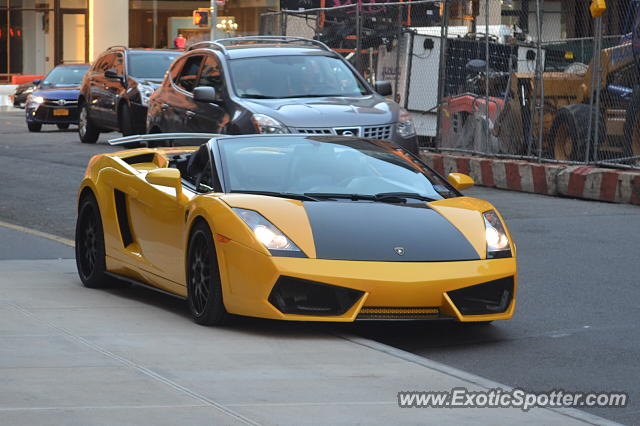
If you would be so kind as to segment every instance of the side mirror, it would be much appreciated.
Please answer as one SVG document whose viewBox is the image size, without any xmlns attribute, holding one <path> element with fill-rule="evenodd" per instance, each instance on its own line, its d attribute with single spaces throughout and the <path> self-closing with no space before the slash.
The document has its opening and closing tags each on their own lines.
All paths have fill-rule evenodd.
<svg viewBox="0 0 640 426">
<path fill-rule="evenodd" d="M 115 70 L 116 69 L 109 69 L 104 72 L 104 76 L 107 78 L 112 79 L 122 79 L 122 76 L 118 74 Z"/>
<path fill-rule="evenodd" d="M 199 86 L 194 89 L 194 100 L 198 102 L 216 103 L 217 99 L 216 98 L 216 93 L 215 88 L 208 86 Z"/>
<path fill-rule="evenodd" d="M 176 191 L 176 198 L 178 199 L 182 198 L 182 188 L 181 175 L 179 170 L 174 168 L 158 168 L 148 172 L 145 178 L 148 183 L 156 185 L 174 188 Z"/>
<path fill-rule="evenodd" d="M 36 86 L 40 84 L 42 80 L 40 79 L 36 79 L 32 81 L 32 83 L 35 87 Z"/>
<path fill-rule="evenodd" d="M 459 173 L 450 173 L 447 178 L 448 182 L 456 189 L 460 191 L 467 189 L 471 187 L 475 184 L 474 180 L 469 176 L 465 174 Z"/>
<path fill-rule="evenodd" d="M 388 81 L 376 81 L 374 87 L 376 91 L 376 92 L 382 96 L 388 96 L 392 95 L 392 87 L 390 82 Z"/>
</svg>

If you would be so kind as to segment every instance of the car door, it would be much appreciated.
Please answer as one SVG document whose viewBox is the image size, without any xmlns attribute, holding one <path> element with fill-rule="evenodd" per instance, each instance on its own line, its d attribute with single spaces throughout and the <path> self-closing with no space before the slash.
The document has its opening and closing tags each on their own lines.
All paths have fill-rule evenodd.
<svg viewBox="0 0 640 426">
<path fill-rule="evenodd" d="M 124 90 L 125 80 L 125 68 L 124 61 L 125 57 L 123 52 L 117 52 L 111 56 L 114 56 L 109 69 L 113 71 L 120 77 L 118 78 L 112 78 L 104 77 L 104 100 L 103 104 L 104 112 L 104 119 L 107 125 L 112 128 L 118 128 L 117 107 L 121 94 Z"/>
<path fill-rule="evenodd" d="M 180 255 L 186 251 L 183 245 L 186 230 L 185 216 L 189 201 L 197 194 L 220 189 L 219 181 L 214 176 L 209 145 L 205 143 L 193 154 L 196 161 L 190 162 L 189 172 L 183 175 L 182 197 L 176 197 L 175 190 L 169 188 L 146 183 L 149 187 L 130 198 L 129 214 L 134 235 L 138 242 L 143 259 L 141 268 L 147 268 L 151 272 L 176 283 L 184 283 L 185 277 L 184 261 Z"/>
<path fill-rule="evenodd" d="M 162 86 L 150 100 L 149 115 L 149 131 L 172 132 L 180 131 L 184 112 L 179 114 L 176 109 L 183 110 L 182 99 L 185 95 L 178 85 L 178 80 L 182 70 L 188 57 L 183 57 L 176 60 L 170 69 L 167 79 Z"/>
<path fill-rule="evenodd" d="M 211 53 L 205 57 L 201 69 L 196 87 L 214 87 L 216 94 L 216 102 L 212 103 L 206 102 L 193 101 L 193 105 L 192 114 L 186 114 L 187 123 L 186 124 L 190 131 L 210 133 L 224 133 L 226 126 L 230 121 L 230 117 L 225 108 L 227 104 L 228 95 L 222 67 L 219 60 L 215 54 Z"/>
<path fill-rule="evenodd" d="M 102 125 L 106 124 L 106 91 L 106 78 L 104 74 L 112 65 L 115 58 L 115 54 L 106 54 L 97 60 L 89 78 L 89 82 L 90 82 L 87 101 L 90 106 L 90 111 L 91 119 L 97 124 Z"/>
<path fill-rule="evenodd" d="M 202 54 L 192 55 L 187 57 L 176 82 L 177 92 L 175 102 L 172 107 L 176 116 L 175 124 L 177 128 L 173 131 L 191 132 L 193 131 L 191 120 L 196 116 L 195 107 L 196 105 L 193 99 L 193 91 L 197 84 L 201 65 L 204 58 Z"/>
</svg>

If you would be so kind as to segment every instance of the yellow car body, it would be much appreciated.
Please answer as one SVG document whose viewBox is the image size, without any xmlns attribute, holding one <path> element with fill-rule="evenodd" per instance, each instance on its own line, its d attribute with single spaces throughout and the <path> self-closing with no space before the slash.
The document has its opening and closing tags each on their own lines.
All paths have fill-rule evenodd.
<svg viewBox="0 0 640 426">
<path fill-rule="evenodd" d="M 349 322 L 359 319 L 453 319 L 464 322 L 501 320 L 511 318 L 515 310 L 517 285 L 516 248 L 505 224 L 512 256 L 504 258 L 488 259 L 483 213 L 496 209 L 489 202 L 469 197 L 461 196 L 426 203 L 428 209 L 443 217 L 464 236 L 477 255 L 477 260 L 420 262 L 344 260 L 319 258 L 309 215 L 303 201 L 262 195 L 235 193 L 198 193 L 182 185 L 175 185 L 176 170 L 169 167 L 172 156 L 188 154 L 197 148 L 178 147 L 174 148 L 142 148 L 94 156 L 90 161 L 78 192 L 79 206 L 86 197 L 95 197 L 99 210 L 104 238 L 105 269 L 107 273 L 147 285 L 187 299 L 188 252 L 190 233 L 196 223 L 205 223 L 213 234 L 224 307 L 229 314 L 284 320 Z M 278 307 L 272 296 L 277 283 L 284 279 L 307 286 L 327 285 L 351 291 L 353 304 L 334 314 L 306 312 L 302 314 Z M 248 225 L 234 212 L 234 208 L 257 211 L 279 229 L 300 248 L 306 257 L 275 256 L 257 240 Z M 494 283 L 508 289 L 501 307 L 495 311 L 465 313 L 461 305 L 455 303 L 455 291 L 479 285 L 490 286 Z"/>
</svg>

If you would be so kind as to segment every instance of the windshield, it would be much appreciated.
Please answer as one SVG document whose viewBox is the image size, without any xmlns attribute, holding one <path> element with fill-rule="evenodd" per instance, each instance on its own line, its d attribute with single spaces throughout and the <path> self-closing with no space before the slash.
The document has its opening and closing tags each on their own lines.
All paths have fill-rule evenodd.
<svg viewBox="0 0 640 426">
<path fill-rule="evenodd" d="M 359 97 L 370 93 L 346 64 L 339 58 L 321 55 L 297 55 L 295 56 L 272 56 L 237 59 L 230 61 L 230 65 L 233 84 L 237 96 L 248 98 L 281 98 L 339 96 L 350 97 Z"/>
<path fill-rule="evenodd" d="M 305 195 L 311 198 L 321 197 L 326 194 L 375 196 L 390 193 L 416 194 L 428 199 L 440 199 L 456 196 L 442 179 L 405 152 L 385 142 L 329 137 L 260 136 L 218 140 L 221 156 L 223 173 L 227 192 L 266 192 Z"/>
<path fill-rule="evenodd" d="M 174 60 L 179 56 L 180 52 L 147 52 L 141 53 L 130 52 L 128 55 L 128 74 L 135 78 L 143 80 L 162 80 L 166 71 Z"/>
<path fill-rule="evenodd" d="M 42 86 L 53 87 L 73 87 L 81 85 L 83 78 L 89 67 L 88 65 L 84 65 L 80 66 L 66 66 L 54 68 L 45 78 L 41 84 Z"/>
</svg>

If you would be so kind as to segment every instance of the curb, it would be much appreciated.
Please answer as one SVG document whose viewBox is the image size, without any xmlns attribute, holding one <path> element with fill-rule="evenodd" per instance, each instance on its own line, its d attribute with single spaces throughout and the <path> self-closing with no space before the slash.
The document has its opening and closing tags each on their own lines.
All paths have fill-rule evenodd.
<svg viewBox="0 0 640 426">
<path fill-rule="evenodd" d="M 640 205 L 640 171 L 631 171 L 601 168 L 590 166 L 573 166 L 554 164 L 534 163 L 518 160 L 488 158 L 426 152 L 422 152 L 421 157 L 431 167 L 444 176 L 454 172 L 465 173 L 472 177 L 477 185 L 517 191 L 602 201 Z"/>
</svg>

